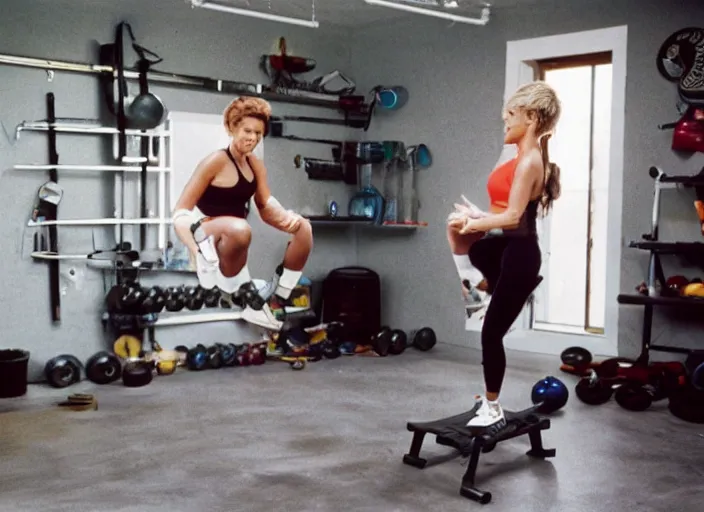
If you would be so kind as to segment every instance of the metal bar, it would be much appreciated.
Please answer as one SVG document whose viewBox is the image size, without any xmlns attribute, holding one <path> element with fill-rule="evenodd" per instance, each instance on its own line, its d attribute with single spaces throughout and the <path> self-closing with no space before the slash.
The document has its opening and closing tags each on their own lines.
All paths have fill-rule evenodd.
<svg viewBox="0 0 704 512">
<path fill-rule="evenodd" d="M 179 74 L 149 70 L 148 75 L 148 80 L 158 83 L 202 89 L 228 94 L 244 94 L 276 101 L 338 109 L 340 105 L 340 96 L 274 86 Z M 112 66 L 86 64 L 68 61 L 60 61 L 4 54 L 0 54 L 0 64 L 6 64 L 24 67 L 98 75 L 103 74 L 115 75 L 116 71 Z M 139 80 L 138 70 L 124 69 L 124 79 Z"/>
<path fill-rule="evenodd" d="M 690 349 L 679 347 L 674 347 L 659 345 L 650 345 L 649 350 L 653 351 L 666 352 L 673 353 L 688 354 L 692 353 L 695 349 Z"/>
<path fill-rule="evenodd" d="M 102 166 L 98 165 L 73 165 L 67 164 L 51 166 L 53 165 L 35 164 L 17 164 L 12 167 L 17 170 L 36 170 L 38 171 L 54 169 L 58 170 L 91 171 L 114 172 L 141 172 L 141 168 L 136 166 L 110 166 L 106 165 Z M 148 172 L 170 172 L 171 168 L 165 167 L 167 168 L 149 166 L 147 169 Z"/>
<path fill-rule="evenodd" d="M 59 261 L 55 260 L 50 262 L 49 267 L 49 276 L 50 298 L 52 320 L 55 324 L 61 321 L 61 306 L 59 274 Z M 51 166 L 49 170 L 49 178 L 53 183 L 58 183 L 58 174 L 56 166 L 58 165 L 59 157 L 56 145 L 56 135 L 55 130 L 50 129 L 48 139 L 48 155 Z M 55 120 L 55 95 L 51 92 L 46 95 L 47 103 L 47 117 L 48 121 L 53 123 Z M 49 226 L 49 248 L 51 251 L 58 252 L 58 234 L 56 226 Z M 58 206 L 54 206 L 50 215 L 48 214 L 49 220 L 55 220 L 57 217 Z"/>
<path fill-rule="evenodd" d="M 234 321 L 241 320 L 242 316 L 242 312 L 236 311 L 235 312 L 195 314 L 191 315 L 181 315 L 170 318 L 161 318 L 156 321 L 155 326 L 171 326 L 191 324 L 211 322 L 230 321 Z"/>
<path fill-rule="evenodd" d="M 35 259 L 46 260 L 84 260 L 89 258 L 89 256 L 85 254 L 82 255 L 78 254 L 71 254 L 61 255 L 55 252 L 51 251 L 35 251 L 30 254 L 30 256 Z"/>
<path fill-rule="evenodd" d="M 157 214 L 159 219 L 166 219 L 166 176 L 164 172 L 158 172 L 157 197 Z M 166 160 L 167 148 L 165 147 L 166 139 L 160 136 L 159 141 L 158 164 L 162 168 L 167 166 Z M 158 236 L 157 247 L 162 250 L 164 250 L 166 246 L 166 225 L 162 224 L 158 228 Z M 169 148 L 171 145 L 169 142 Z"/>
<path fill-rule="evenodd" d="M 364 0 L 367 4 L 391 8 L 394 9 L 446 19 L 451 21 L 477 25 L 486 25 L 490 17 L 490 9 L 487 7 L 482 8 L 480 19 L 466 17 L 453 14 L 442 11 L 436 11 L 424 8 L 415 7 L 410 5 L 394 3 L 386 0 Z"/>
<path fill-rule="evenodd" d="M 319 28 L 319 23 L 313 19 L 309 20 L 295 18 L 256 11 L 212 3 L 201 0 L 191 0 L 191 7 L 199 7 L 211 10 L 252 17 L 260 19 L 285 23 L 312 28 Z"/>
<path fill-rule="evenodd" d="M 51 123 L 39 121 L 37 122 L 22 122 L 16 128 L 15 140 L 19 140 L 19 133 L 22 131 L 48 131 L 53 129 L 56 132 L 60 132 L 82 134 L 119 134 L 119 129 L 97 125 L 84 125 Z M 160 136 L 170 136 L 171 134 L 166 131 L 143 131 L 132 129 L 125 130 L 127 136 L 143 137 Z"/>
<path fill-rule="evenodd" d="M 144 218 L 138 219 L 110 218 L 98 218 L 96 219 L 74 219 L 43 221 L 28 221 L 27 227 L 36 227 L 56 225 L 57 226 L 95 226 L 106 225 L 110 226 L 127 225 L 137 225 L 148 224 L 152 225 L 167 224 L 171 224 L 171 219 Z"/>
</svg>

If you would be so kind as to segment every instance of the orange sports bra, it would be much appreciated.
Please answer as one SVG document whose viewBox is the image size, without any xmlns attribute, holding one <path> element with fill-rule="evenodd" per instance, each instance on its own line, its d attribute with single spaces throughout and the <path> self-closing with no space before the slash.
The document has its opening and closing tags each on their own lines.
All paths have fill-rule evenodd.
<svg viewBox="0 0 704 512">
<path fill-rule="evenodd" d="M 493 213 L 500 213 L 506 210 L 508 206 L 509 198 L 512 185 L 519 158 L 514 158 L 499 166 L 491 172 L 488 179 L 487 186 L 490 202 L 489 210 Z"/>
<path fill-rule="evenodd" d="M 500 213 L 504 211 L 508 208 L 510 194 L 518 162 L 518 158 L 516 157 L 495 168 L 490 174 L 487 183 L 487 188 L 490 201 L 489 209 L 491 213 Z M 516 226 L 503 230 L 503 234 L 507 235 L 510 234 L 523 235 L 536 233 L 536 222 L 539 200 L 530 200 L 524 213 Z"/>
</svg>

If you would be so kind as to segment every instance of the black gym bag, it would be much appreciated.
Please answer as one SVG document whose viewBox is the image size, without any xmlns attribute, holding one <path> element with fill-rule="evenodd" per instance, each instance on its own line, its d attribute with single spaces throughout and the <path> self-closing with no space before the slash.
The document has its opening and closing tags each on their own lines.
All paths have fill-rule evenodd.
<svg viewBox="0 0 704 512">
<path fill-rule="evenodd" d="M 323 283 L 322 316 L 322 322 L 341 322 L 343 326 L 342 340 L 363 344 L 368 344 L 373 336 L 381 330 L 381 293 L 380 278 L 378 274 L 372 270 L 364 267 L 351 266 L 334 269 L 328 274 Z"/>
</svg>

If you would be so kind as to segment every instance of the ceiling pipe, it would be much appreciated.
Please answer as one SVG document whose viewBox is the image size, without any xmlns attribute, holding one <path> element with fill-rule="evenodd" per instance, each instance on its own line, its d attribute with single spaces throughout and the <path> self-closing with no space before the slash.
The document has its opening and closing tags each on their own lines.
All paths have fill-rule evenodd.
<svg viewBox="0 0 704 512">
<path fill-rule="evenodd" d="M 482 7 L 481 18 L 471 18 L 457 15 L 441 11 L 436 11 L 404 4 L 400 4 L 384 0 L 364 0 L 366 4 L 391 8 L 405 11 L 413 13 L 436 17 L 449 20 L 455 22 L 479 25 L 486 25 L 490 18 L 490 7 Z"/>
<path fill-rule="evenodd" d="M 252 17 L 267 20 L 313 28 L 319 28 L 319 23 L 315 19 L 307 20 L 261 12 L 213 3 L 202 0 L 191 0 L 191 8 L 198 7 L 211 10 Z"/>
</svg>

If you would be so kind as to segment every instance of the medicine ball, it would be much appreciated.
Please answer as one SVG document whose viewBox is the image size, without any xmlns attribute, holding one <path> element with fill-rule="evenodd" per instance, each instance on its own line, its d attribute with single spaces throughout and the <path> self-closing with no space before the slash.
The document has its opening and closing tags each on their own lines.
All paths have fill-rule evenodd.
<svg viewBox="0 0 704 512">
<path fill-rule="evenodd" d="M 117 380 L 121 377 L 122 367 L 120 360 L 116 355 L 107 351 L 99 351 L 88 359 L 86 363 L 86 376 L 92 382 L 101 385 L 109 384 Z"/>
<path fill-rule="evenodd" d="M 552 376 L 548 376 L 543 379 L 538 381 L 532 388 L 531 397 L 532 403 L 536 405 L 542 404 L 537 411 L 545 414 L 550 414 L 557 411 L 567 403 L 569 395 L 567 387 L 558 379 Z"/>
<path fill-rule="evenodd" d="M 59 388 L 64 388 L 80 381 L 81 377 L 81 366 L 79 361 L 73 356 L 66 354 L 62 354 L 51 359 L 46 363 L 44 371 L 45 378 L 52 387 Z"/>
<path fill-rule="evenodd" d="M 592 361 L 592 354 L 586 349 L 581 347 L 573 346 L 564 350 L 561 355 L 561 360 L 563 364 L 576 367 L 589 365 Z"/>
<path fill-rule="evenodd" d="M 126 387 L 141 387 L 150 383 L 153 378 L 153 364 L 139 360 L 134 361 L 128 361 L 123 368 L 122 377 L 123 385 Z"/>
<path fill-rule="evenodd" d="M 417 349 L 421 351 L 428 351 L 432 349 L 435 345 L 437 341 L 436 335 L 433 329 L 429 327 L 423 327 L 414 334 L 413 341 L 413 346 Z"/>
</svg>

